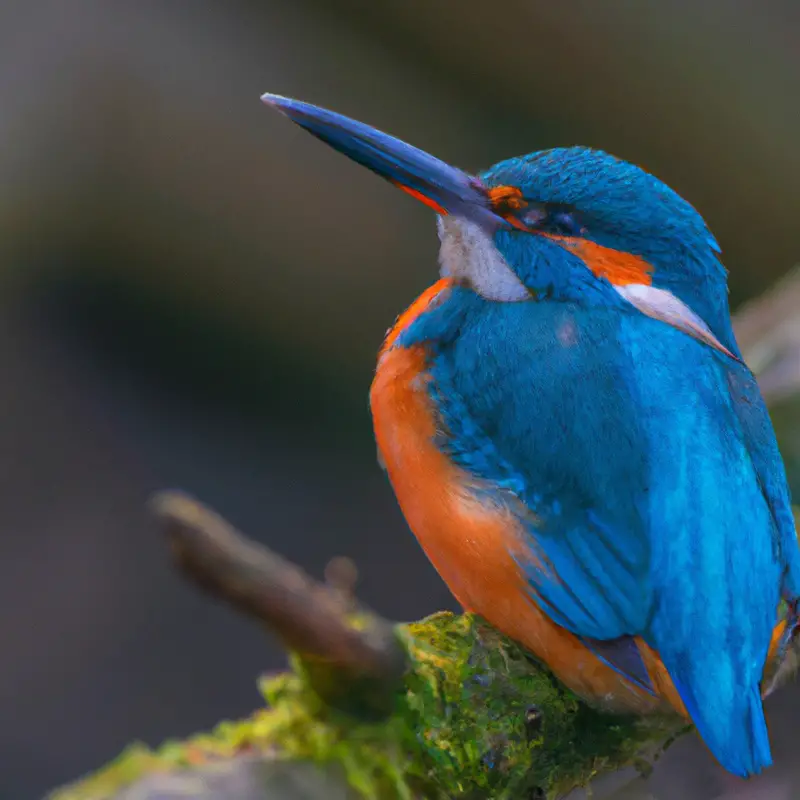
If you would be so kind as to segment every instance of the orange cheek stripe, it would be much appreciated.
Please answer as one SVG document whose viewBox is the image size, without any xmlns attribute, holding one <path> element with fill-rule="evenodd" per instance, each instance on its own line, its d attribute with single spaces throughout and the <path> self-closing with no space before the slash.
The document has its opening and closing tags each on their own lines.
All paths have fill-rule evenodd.
<svg viewBox="0 0 800 800">
<path fill-rule="evenodd" d="M 395 181 L 391 181 L 395 186 L 408 194 L 412 197 L 420 201 L 441 215 L 447 215 L 448 211 L 436 201 L 417 190 Z"/>
<path fill-rule="evenodd" d="M 544 234 L 566 249 L 576 254 L 596 276 L 606 279 L 614 285 L 621 286 L 632 284 L 652 285 L 653 266 L 642 257 L 605 247 L 587 239 Z"/>
</svg>

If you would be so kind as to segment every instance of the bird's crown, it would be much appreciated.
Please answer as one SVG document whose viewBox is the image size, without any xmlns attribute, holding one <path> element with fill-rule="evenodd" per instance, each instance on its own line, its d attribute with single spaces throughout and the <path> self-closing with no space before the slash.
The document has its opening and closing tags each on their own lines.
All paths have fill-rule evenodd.
<svg viewBox="0 0 800 800">
<path fill-rule="evenodd" d="M 695 255 L 720 254 L 719 245 L 699 213 L 683 198 L 659 179 L 639 167 L 601 151 L 585 147 L 565 147 L 540 151 L 498 162 L 479 176 L 495 200 L 497 210 L 517 228 L 566 237 L 583 237 L 614 249 L 641 256 L 651 262 L 654 269 L 689 270 L 697 267 L 696 258 L 676 262 L 676 253 L 687 251 Z M 724 270 L 718 258 L 702 258 L 703 264 L 724 277 Z"/>
</svg>

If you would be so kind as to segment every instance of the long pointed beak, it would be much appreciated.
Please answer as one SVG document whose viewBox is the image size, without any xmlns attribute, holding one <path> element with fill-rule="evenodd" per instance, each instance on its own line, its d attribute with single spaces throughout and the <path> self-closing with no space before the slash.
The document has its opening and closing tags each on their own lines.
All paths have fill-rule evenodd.
<svg viewBox="0 0 800 800">
<path fill-rule="evenodd" d="M 480 180 L 398 139 L 369 126 L 334 112 L 303 102 L 268 93 L 261 96 L 261 100 L 281 113 L 313 135 L 390 182 L 443 215 L 450 214 L 466 217 L 491 229 L 510 226 L 503 218 L 494 213 L 487 191 Z"/>
</svg>

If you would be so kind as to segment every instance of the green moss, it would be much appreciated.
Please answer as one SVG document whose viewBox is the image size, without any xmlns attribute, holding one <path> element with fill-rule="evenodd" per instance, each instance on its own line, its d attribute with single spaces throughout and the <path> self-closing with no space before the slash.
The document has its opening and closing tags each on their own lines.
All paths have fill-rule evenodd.
<svg viewBox="0 0 800 800">
<path fill-rule="evenodd" d="M 410 655 L 410 667 L 391 713 L 380 721 L 370 721 L 330 708 L 310 687 L 303 660 L 292 658 L 293 672 L 261 679 L 260 686 L 268 706 L 240 722 L 223 722 L 212 731 L 183 742 L 167 742 L 155 752 L 136 744 L 98 773 L 53 795 L 53 800 L 107 800 L 121 788 L 150 773 L 187 768 L 249 751 L 271 758 L 339 765 L 352 789 L 370 798 L 517 798 L 534 796 L 537 787 L 549 798 L 589 782 L 596 774 L 642 762 L 643 757 L 680 731 L 680 722 L 661 718 L 636 719 L 605 715 L 588 708 L 518 647 L 475 616 L 443 613 L 397 629 Z M 540 728 L 525 722 L 535 703 Z"/>
<path fill-rule="evenodd" d="M 407 680 L 406 703 L 424 723 L 423 760 L 429 779 L 443 789 L 448 797 L 463 796 L 513 798 L 529 796 L 536 786 L 550 798 L 587 783 L 599 773 L 643 762 L 646 751 L 674 736 L 684 727 L 678 720 L 652 717 L 645 720 L 606 715 L 590 709 L 553 677 L 551 673 L 532 661 L 525 651 L 473 615 L 440 614 L 406 628 L 407 643 L 417 667 Z M 526 723 L 527 712 L 534 706 L 541 725 L 535 732 Z"/>
</svg>

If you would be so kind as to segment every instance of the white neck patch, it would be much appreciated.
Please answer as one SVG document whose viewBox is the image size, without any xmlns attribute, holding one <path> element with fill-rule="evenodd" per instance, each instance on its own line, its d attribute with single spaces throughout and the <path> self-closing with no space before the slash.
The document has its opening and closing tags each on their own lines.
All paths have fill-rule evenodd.
<svg viewBox="0 0 800 800">
<path fill-rule="evenodd" d="M 734 360 L 740 360 L 720 342 L 705 322 L 687 305 L 669 291 L 644 284 L 629 284 L 622 286 L 614 286 L 617 292 L 641 312 L 646 315 L 666 323 L 724 354 Z"/>
<path fill-rule="evenodd" d="M 479 225 L 462 217 L 450 216 L 439 216 L 437 224 L 441 244 L 439 256 L 441 276 L 466 280 L 478 294 L 489 300 L 504 302 L 515 302 L 529 299 L 531 294 L 517 277 L 493 242 L 492 237 Z"/>
</svg>

